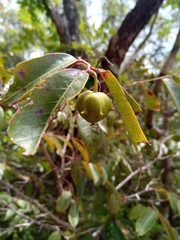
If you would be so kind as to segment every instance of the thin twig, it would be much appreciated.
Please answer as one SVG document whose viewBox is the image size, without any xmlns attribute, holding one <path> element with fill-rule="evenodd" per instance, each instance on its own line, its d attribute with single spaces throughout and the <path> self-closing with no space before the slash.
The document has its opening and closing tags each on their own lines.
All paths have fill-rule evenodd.
<svg viewBox="0 0 180 240">
<path fill-rule="evenodd" d="M 161 143 L 160 142 L 160 147 L 158 156 L 151 162 L 144 166 L 140 169 L 140 168 L 131 173 L 121 182 L 114 188 L 117 190 L 118 190 L 124 185 L 133 177 L 139 173 L 140 171 L 144 171 L 150 167 L 158 161 L 160 160 L 164 160 L 170 157 L 171 155 L 172 157 L 172 154 L 167 156 L 162 157 L 163 153 L 164 145 L 164 143 L 170 139 L 175 135 L 173 134 L 170 135 L 163 139 Z"/>
<path fill-rule="evenodd" d="M 62 193 L 63 189 L 61 180 L 60 173 L 58 168 L 59 167 L 55 165 L 51 158 L 51 157 L 45 147 L 43 143 L 42 142 L 41 146 L 43 150 L 44 154 L 52 169 L 54 173 L 55 180 L 55 184 L 58 195 L 60 195 Z"/>
<path fill-rule="evenodd" d="M 24 223 L 16 224 L 6 229 L 0 233 L 0 237 L 4 235 L 12 230 L 16 228 L 25 227 L 29 227 L 35 222 L 30 222 L 28 223 Z"/>
<path fill-rule="evenodd" d="M 134 82 L 131 84 L 129 84 L 122 87 L 125 88 L 131 87 L 135 85 L 139 85 L 140 84 L 154 81 L 161 80 L 165 78 L 169 78 L 180 75 L 177 73 L 175 73 L 170 75 L 160 76 L 155 78 L 143 80 L 142 81 Z"/>
<path fill-rule="evenodd" d="M 61 167 L 60 172 L 61 176 L 63 176 L 65 164 L 65 156 L 67 147 L 67 143 L 65 142 L 63 146 L 62 152 L 61 163 Z M 69 141 L 70 139 L 70 137 L 71 135 L 69 131 L 66 137 L 66 141 Z"/>
<path fill-rule="evenodd" d="M 25 200 L 32 203 L 35 206 L 41 211 L 44 213 L 46 213 L 55 223 L 61 227 L 65 227 L 67 229 L 72 230 L 72 227 L 66 222 L 60 219 L 55 215 L 51 212 L 45 207 L 37 201 L 25 195 L 15 187 L 8 182 L 7 181 L 1 180 L 1 184 L 7 187 L 13 191 L 20 197 Z"/>
</svg>

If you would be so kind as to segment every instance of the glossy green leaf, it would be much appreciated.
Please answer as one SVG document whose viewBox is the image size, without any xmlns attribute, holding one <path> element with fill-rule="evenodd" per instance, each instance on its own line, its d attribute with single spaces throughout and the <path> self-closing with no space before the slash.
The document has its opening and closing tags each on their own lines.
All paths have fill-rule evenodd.
<svg viewBox="0 0 180 240">
<path fill-rule="evenodd" d="M 34 88 L 38 86 L 44 79 L 54 74 L 76 62 L 76 60 L 73 56 L 63 53 L 50 53 L 40 57 L 36 58 L 17 64 L 15 68 L 12 68 L 8 70 L 8 72 L 13 74 L 14 76 L 14 82 L 10 87 L 8 91 L 3 97 L 3 98 L 2 102 L 10 105 L 17 102 L 18 100 L 24 96 L 28 97 L 28 93 Z"/>
<path fill-rule="evenodd" d="M 180 113 L 180 85 L 176 83 L 176 82 L 171 79 L 163 79 L 163 81 L 167 88 L 176 106 L 179 113 Z"/>
<path fill-rule="evenodd" d="M 94 185 L 98 185 L 99 184 L 101 180 L 101 176 L 98 168 L 95 164 L 89 163 L 89 168 L 92 180 L 93 180 L 94 184 Z"/>
<path fill-rule="evenodd" d="M 178 240 L 178 236 L 176 235 L 175 230 L 170 224 L 166 218 L 162 215 L 156 207 L 153 207 L 155 211 L 156 211 L 161 222 L 164 228 L 164 229 L 166 232 L 168 236 L 168 239 L 171 240 Z"/>
<path fill-rule="evenodd" d="M 72 195 L 70 191 L 63 191 L 62 193 L 58 198 L 56 202 L 56 208 L 57 212 L 65 212 L 66 210 L 70 205 L 72 197 Z"/>
<path fill-rule="evenodd" d="M 149 206 L 140 216 L 137 220 L 136 223 L 136 231 L 140 237 L 141 236 L 142 236 L 146 234 L 152 227 L 156 221 L 158 216 L 157 212 L 151 208 Z"/>
<path fill-rule="evenodd" d="M 84 119 L 78 114 L 77 122 L 79 130 L 80 135 L 87 147 L 91 147 L 91 148 L 96 144 L 97 147 L 98 138 L 99 138 L 97 126 L 94 126 L 92 125 Z"/>
<path fill-rule="evenodd" d="M 106 71 L 101 69 L 99 69 L 99 72 L 102 77 L 107 85 L 114 99 L 119 111 L 121 115 L 126 128 L 133 143 L 135 147 L 136 147 L 138 143 L 143 142 L 149 143 L 145 136 L 141 128 L 133 111 L 130 104 L 129 103 L 125 97 L 124 91 L 123 90 L 117 79 L 116 79 L 110 71 Z"/>
<path fill-rule="evenodd" d="M 142 84 L 142 86 L 144 90 L 146 102 L 146 108 L 153 111 L 159 111 L 160 109 L 160 103 L 155 95 L 155 94 L 145 87 L 146 86 Z"/>
<path fill-rule="evenodd" d="M 47 78 L 45 83 L 39 88 L 35 88 L 32 92 L 30 96 L 30 102 L 22 108 L 19 108 L 16 113 L 13 117 L 10 122 L 8 131 L 11 138 L 15 143 L 25 149 L 25 155 L 33 154 L 36 152 L 40 142 L 51 119 L 52 115 L 59 105 L 61 105 L 72 99 L 75 95 L 79 93 L 84 86 L 88 78 L 88 74 L 79 70 L 75 69 L 65 69 Z"/>
<path fill-rule="evenodd" d="M 140 215 L 146 211 L 146 207 L 142 206 L 144 205 L 138 204 L 136 206 L 132 208 L 129 214 L 129 218 L 130 220 L 134 220 L 138 218 Z"/>
<path fill-rule="evenodd" d="M 53 234 L 52 232 L 50 236 L 49 236 L 47 240 L 61 240 L 61 235 L 58 231 L 54 231 Z"/>
<path fill-rule="evenodd" d="M 79 219 L 78 206 L 76 202 L 72 203 L 68 213 L 68 217 L 69 223 L 70 223 L 72 227 L 76 227 L 79 221 Z"/>
</svg>

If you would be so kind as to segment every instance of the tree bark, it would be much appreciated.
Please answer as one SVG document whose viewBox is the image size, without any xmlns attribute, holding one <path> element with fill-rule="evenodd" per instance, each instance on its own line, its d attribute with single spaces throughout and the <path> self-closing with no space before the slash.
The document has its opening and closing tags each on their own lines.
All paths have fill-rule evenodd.
<svg viewBox="0 0 180 240">
<path fill-rule="evenodd" d="M 72 41 L 80 41 L 79 23 L 79 17 L 77 9 L 75 5 L 74 0 L 63 0 L 64 11 L 66 18 L 68 22 L 68 26 L 70 39 Z"/>
<path fill-rule="evenodd" d="M 60 43 L 68 44 L 74 41 L 80 41 L 79 22 L 79 17 L 78 13 L 74 0 L 63 0 L 63 5 L 64 11 L 61 15 L 58 11 L 55 6 L 50 6 L 50 5 L 47 0 L 42 0 L 42 2 L 46 10 L 47 14 L 51 19 L 55 26 L 60 40 Z"/>
<path fill-rule="evenodd" d="M 153 14 L 157 12 L 163 1 L 164 0 L 138 0 L 137 4 L 136 5 L 132 11 L 127 15 L 118 31 L 116 35 L 113 36 L 110 40 L 109 44 L 108 49 L 105 54 L 105 57 L 112 63 L 118 66 L 119 67 L 123 60 L 127 51 L 137 36 L 149 21 Z M 102 62 L 102 67 L 105 69 L 109 69 L 110 65 L 105 59 Z"/>
</svg>

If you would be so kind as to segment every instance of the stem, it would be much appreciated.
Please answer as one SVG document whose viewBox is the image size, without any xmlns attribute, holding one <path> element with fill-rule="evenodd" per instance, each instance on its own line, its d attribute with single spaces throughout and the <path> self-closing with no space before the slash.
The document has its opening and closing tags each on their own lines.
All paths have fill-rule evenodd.
<svg viewBox="0 0 180 240">
<path fill-rule="evenodd" d="M 94 83 L 93 92 L 98 92 L 98 80 L 97 75 L 93 70 L 91 74 L 92 75 L 94 79 Z"/>
</svg>

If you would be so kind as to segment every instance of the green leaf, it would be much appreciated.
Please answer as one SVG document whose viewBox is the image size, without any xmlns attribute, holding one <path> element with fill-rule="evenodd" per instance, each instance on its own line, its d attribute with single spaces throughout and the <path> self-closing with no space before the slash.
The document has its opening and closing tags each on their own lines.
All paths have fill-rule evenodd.
<svg viewBox="0 0 180 240">
<path fill-rule="evenodd" d="M 77 203 L 75 202 L 73 203 L 72 203 L 70 208 L 69 210 L 68 217 L 69 223 L 70 223 L 72 227 L 76 227 L 79 221 L 79 216 Z"/>
<path fill-rule="evenodd" d="M 94 240 L 94 238 L 88 235 L 84 235 L 82 236 L 81 236 L 77 239 L 80 240 Z"/>
<path fill-rule="evenodd" d="M 2 129 L 4 121 L 4 111 L 2 107 L 0 105 L 0 131 Z"/>
<path fill-rule="evenodd" d="M 63 191 L 62 193 L 58 198 L 56 202 L 56 208 L 57 212 L 65 212 L 66 210 L 70 205 L 72 197 L 72 195 L 70 191 Z"/>
<path fill-rule="evenodd" d="M 168 236 L 168 239 L 171 240 L 178 240 L 178 237 L 176 233 L 175 234 L 175 229 L 171 226 L 167 219 L 162 215 L 156 207 L 153 207 L 155 211 L 156 211 L 161 222 Z"/>
<path fill-rule="evenodd" d="M 111 193 L 108 198 L 108 207 L 111 214 L 116 214 L 120 209 L 120 199 L 118 195 L 119 194 Z"/>
<path fill-rule="evenodd" d="M 168 192 L 168 190 L 166 193 L 169 201 L 170 203 L 171 208 L 174 214 L 176 214 L 178 211 L 177 206 L 178 198 L 179 198 L 178 194 L 172 192 Z"/>
<path fill-rule="evenodd" d="M 48 238 L 48 240 L 61 240 L 61 234 L 57 231 L 55 231 L 52 233 L 51 234 Z"/>
<path fill-rule="evenodd" d="M 79 168 L 77 163 L 75 162 L 71 168 L 71 178 L 72 178 L 74 183 L 76 184 L 74 185 L 77 185 L 79 181 L 81 172 Z"/>
<path fill-rule="evenodd" d="M 102 175 L 102 185 L 103 185 L 107 182 L 108 178 L 108 176 L 105 168 L 101 165 L 98 167 L 101 169 L 99 169 Z"/>
<path fill-rule="evenodd" d="M 15 215 L 14 211 L 13 211 L 10 209 L 8 209 L 5 213 L 0 219 L 2 222 L 8 221 L 9 220 Z"/>
<path fill-rule="evenodd" d="M 25 149 L 24 155 L 28 155 L 33 154 L 36 152 L 40 142 L 47 128 L 48 124 L 51 119 L 52 115 L 57 108 L 59 106 L 65 103 L 71 99 L 81 91 L 85 84 L 88 78 L 88 74 L 80 70 L 74 69 L 64 69 L 53 75 L 47 78 L 46 77 L 46 81 L 41 88 L 35 88 L 32 92 L 30 96 L 30 102 L 22 108 L 19 108 L 16 113 L 10 121 L 8 131 L 12 141 Z"/>
<path fill-rule="evenodd" d="M 8 70 L 8 72 L 13 74 L 14 76 L 14 82 L 10 87 L 8 91 L 3 97 L 3 98 L 2 102 L 10 105 L 17 102 L 19 98 L 23 98 L 23 96 L 28 96 L 27 94 L 34 88 L 38 86 L 44 79 L 54 74 L 76 62 L 76 60 L 73 56 L 63 53 L 50 53 L 41 57 L 35 58 L 28 61 L 20 62 L 22 63 L 17 64 L 15 68 L 12 68 Z"/>
<path fill-rule="evenodd" d="M 110 224 L 110 230 L 109 228 L 110 232 L 110 235 L 111 239 L 116 240 L 125 240 L 125 236 L 123 234 L 120 229 L 114 221 L 113 220 Z"/>
<path fill-rule="evenodd" d="M 136 206 L 132 208 L 129 214 L 129 218 L 130 220 L 134 220 L 138 218 L 140 215 L 146 211 L 146 207 L 142 206 L 144 205 L 138 204 Z"/>
<path fill-rule="evenodd" d="M 177 200 L 177 208 L 179 216 L 180 216 L 180 200 Z"/>
<path fill-rule="evenodd" d="M 157 212 L 151 208 L 149 207 L 146 208 L 146 209 L 140 216 L 137 220 L 136 223 L 136 231 L 138 234 L 138 236 L 142 236 L 146 234 L 152 227 L 156 221 L 158 216 Z"/>
<path fill-rule="evenodd" d="M 100 136 L 98 135 L 98 131 L 97 127 L 92 125 L 80 116 L 80 114 L 78 114 L 77 122 L 79 130 L 80 135 L 87 147 L 91 147 L 95 145 L 95 143 L 97 147 L 98 138 Z"/>
<path fill-rule="evenodd" d="M 176 106 L 179 113 L 180 113 L 180 85 L 178 84 L 174 81 L 170 79 L 163 79 L 163 81 L 169 92 Z"/>
<path fill-rule="evenodd" d="M 93 203 L 95 207 L 95 208 L 99 208 L 100 207 L 105 203 L 107 194 L 106 190 L 102 187 L 101 188 L 100 186 L 96 192 L 95 196 L 94 197 Z"/>
<path fill-rule="evenodd" d="M 99 73 L 104 80 L 108 87 L 114 99 L 119 111 L 121 115 L 126 128 L 133 143 L 136 149 L 138 143 L 143 142 L 149 143 L 145 136 L 141 128 L 133 111 L 130 104 L 129 103 L 125 97 L 124 91 L 123 90 L 117 79 L 116 79 L 110 71 L 106 71 L 101 69 L 99 69 Z"/>
<path fill-rule="evenodd" d="M 116 116 L 115 115 L 115 111 L 110 111 L 106 117 L 98 122 L 97 123 L 97 124 L 104 133 L 109 137 L 111 137 L 111 136 L 114 132 L 114 121 Z"/>
<path fill-rule="evenodd" d="M 101 178 L 98 167 L 94 164 L 90 163 L 88 164 L 91 177 L 94 183 L 94 185 L 98 185 L 100 183 L 101 179 Z"/>
</svg>

